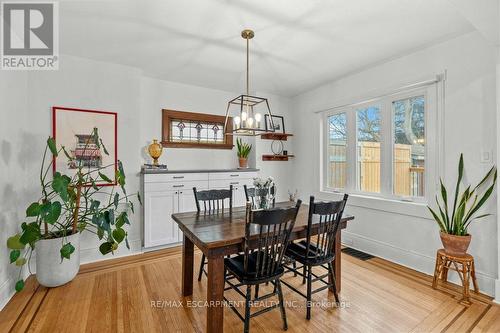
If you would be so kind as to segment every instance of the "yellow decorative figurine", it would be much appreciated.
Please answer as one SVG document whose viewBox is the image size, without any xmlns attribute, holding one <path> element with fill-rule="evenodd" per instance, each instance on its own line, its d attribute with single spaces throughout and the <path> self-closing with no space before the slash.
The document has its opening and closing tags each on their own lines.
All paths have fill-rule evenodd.
<svg viewBox="0 0 500 333">
<path fill-rule="evenodd" d="M 148 151 L 149 155 L 153 158 L 153 165 L 155 166 L 159 166 L 158 159 L 161 156 L 163 147 L 162 146 L 158 141 L 157 139 L 154 139 L 152 143 L 148 146 Z"/>
</svg>

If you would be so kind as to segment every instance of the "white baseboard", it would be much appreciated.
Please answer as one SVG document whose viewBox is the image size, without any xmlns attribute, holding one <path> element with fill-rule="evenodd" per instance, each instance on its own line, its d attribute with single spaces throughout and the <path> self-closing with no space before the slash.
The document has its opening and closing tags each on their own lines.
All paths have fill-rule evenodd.
<svg viewBox="0 0 500 333">
<path fill-rule="evenodd" d="M 419 253 L 395 246 L 391 244 L 373 239 L 343 230 L 342 233 L 342 241 L 345 245 L 387 260 L 415 270 L 432 276 L 434 272 L 435 258 Z M 495 286 L 497 282 L 496 291 L 497 301 L 500 301 L 499 298 L 500 285 L 494 276 L 493 277 L 480 271 L 476 271 L 476 275 L 480 291 L 483 293 L 493 297 L 495 296 Z M 461 284 L 458 276 L 455 272 L 450 272 L 449 281 L 456 284 Z"/>
<path fill-rule="evenodd" d="M 9 278 L 0 286 L 0 311 L 2 310 L 12 297 L 15 293 L 14 287 L 15 285 L 15 281 L 14 283 L 13 279 Z"/>
<path fill-rule="evenodd" d="M 494 302 L 498 304 L 500 304 L 500 279 L 496 279 L 498 280 L 495 280 L 495 297 Z"/>
</svg>

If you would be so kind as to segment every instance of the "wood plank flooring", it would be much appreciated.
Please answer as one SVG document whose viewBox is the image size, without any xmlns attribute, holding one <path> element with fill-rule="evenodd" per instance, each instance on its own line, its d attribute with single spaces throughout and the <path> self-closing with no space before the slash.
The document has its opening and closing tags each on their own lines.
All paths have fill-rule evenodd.
<svg viewBox="0 0 500 333">
<path fill-rule="evenodd" d="M 194 332 L 203 332 L 205 327 L 205 311 L 206 277 L 200 282 L 195 281 L 193 297 L 185 298 L 180 297 L 181 261 L 180 247 L 145 254 L 109 260 L 82 266 L 79 275 L 70 283 L 59 288 L 49 289 L 38 285 L 34 276 L 28 279 L 25 290 L 14 297 L 0 314 L 0 332 Z M 342 264 L 343 276 L 341 298 L 343 307 L 337 308 L 323 302 L 313 309 L 310 322 L 305 319 L 304 300 L 284 286 L 289 332 L 500 332 L 500 306 L 492 304 L 490 297 L 472 293 L 473 303 L 469 308 L 459 304 L 460 290 L 457 286 L 450 284 L 441 285 L 439 290 L 431 289 L 432 277 L 378 258 L 363 261 L 344 254 Z M 251 320 L 251 332 L 282 332 L 279 310 L 274 310 Z M 225 332 L 242 332 L 243 324 L 230 309 L 226 307 L 224 326 Z M 333 295 L 326 290 L 314 295 L 314 301 L 334 301 Z M 301 279 L 289 274 L 284 278 L 296 286 L 301 286 Z M 226 295 L 230 300 L 239 301 L 243 300 L 234 292 L 230 291 Z M 196 262 L 200 261 L 200 255 L 196 252 Z"/>
</svg>

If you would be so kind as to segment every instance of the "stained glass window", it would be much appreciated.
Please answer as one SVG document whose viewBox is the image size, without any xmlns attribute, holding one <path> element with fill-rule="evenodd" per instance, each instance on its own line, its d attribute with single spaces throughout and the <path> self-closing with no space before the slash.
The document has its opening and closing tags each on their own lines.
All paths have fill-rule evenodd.
<svg viewBox="0 0 500 333">
<path fill-rule="evenodd" d="M 217 144 L 225 144 L 224 135 L 224 123 L 218 123 L 184 120 L 177 120 L 173 119 L 170 124 L 170 134 L 171 132 L 170 142 L 198 143 Z"/>
</svg>

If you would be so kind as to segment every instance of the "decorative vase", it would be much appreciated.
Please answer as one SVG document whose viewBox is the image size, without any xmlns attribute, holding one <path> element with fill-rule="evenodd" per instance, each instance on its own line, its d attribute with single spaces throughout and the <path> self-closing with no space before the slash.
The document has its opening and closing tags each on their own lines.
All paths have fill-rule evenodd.
<svg viewBox="0 0 500 333">
<path fill-rule="evenodd" d="M 248 159 L 246 158 L 239 158 L 239 168 L 244 169 L 244 168 L 248 168 Z"/>
<path fill-rule="evenodd" d="M 274 183 L 272 183 L 268 185 L 270 186 L 262 187 L 256 187 L 255 190 L 255 195 L 254 200 L 255 206 L 254 208 L 258 210 L 261 209 L 267 209 L 272 208 L 276 190 Z"/>
<path fill-rule="evenodd" d="M 153 158 L 153 164 L 154 166 L 158 166 L 159 165 L 158 160 L 162 153 L 163 147 L 158 141 L 157 139 L 154 139 L 152 143 L 148 146 L 148 151 L 149 155 Z"/>
<path fill-rule="evenodd" d="M 471 235 L 461 236 L 453 235 L 442 232 L 440 232 L 440 237 L 446 253 L 450 255 L 457 256 L 462 256 L 466 254 L 471 241 Z"/>
<path fill-rule="evenodd" d="M 72 281 L 79 271 L 80 263 L 80 233 L 78 232 L 64 238 L 44 239 L 37 241 L 36 246 L 36 277 L 39 283 L 46 287 L 57 287 Z M 75 251 L 71 254 L 70 259 L 61 259 L 60 249 L 63 244 L 63 239 L 65 243 L 69 242 L 75 247 Z"/>
</svg>

